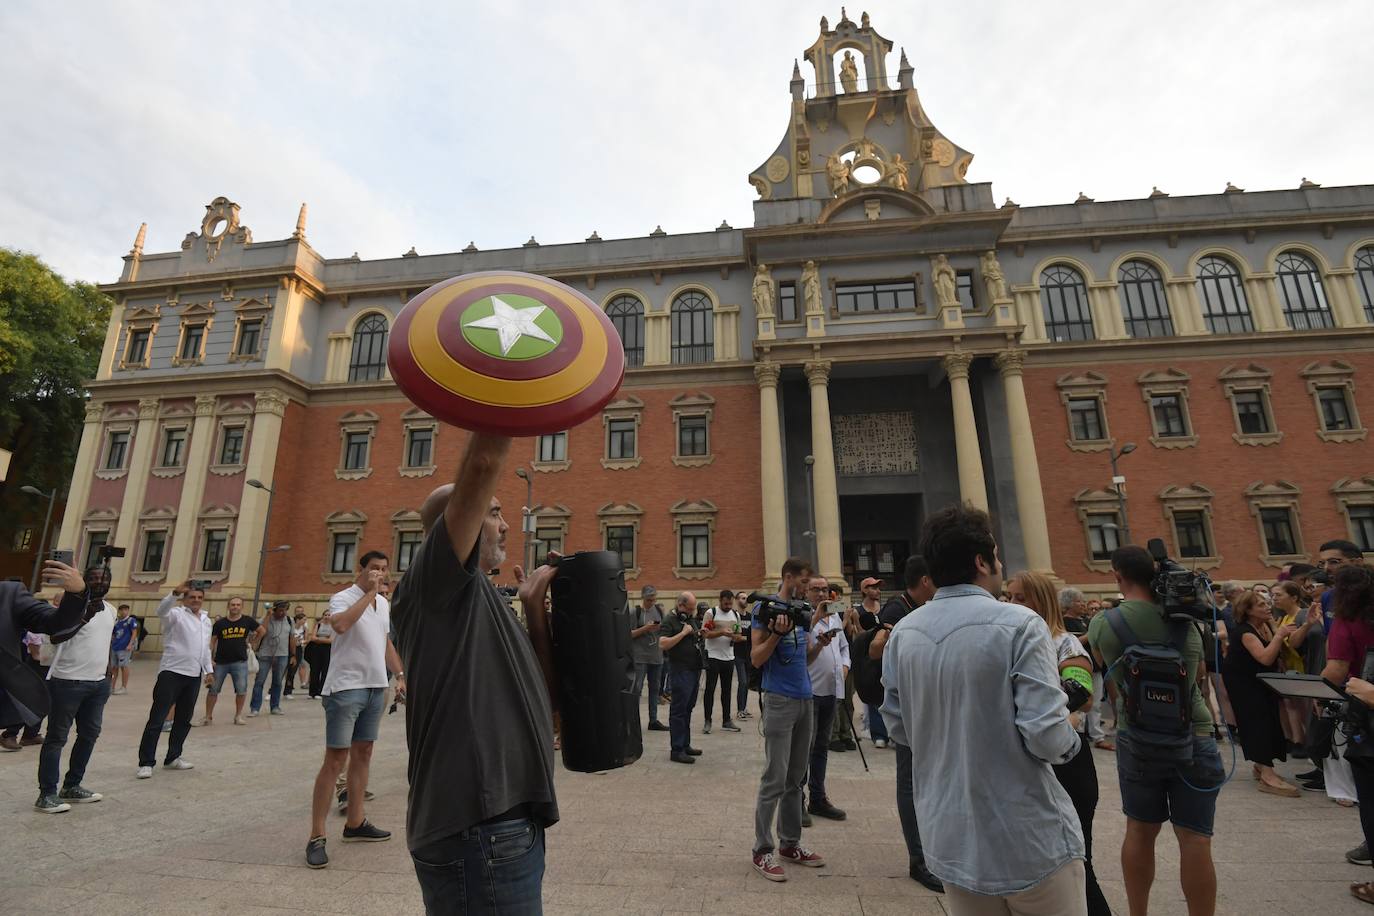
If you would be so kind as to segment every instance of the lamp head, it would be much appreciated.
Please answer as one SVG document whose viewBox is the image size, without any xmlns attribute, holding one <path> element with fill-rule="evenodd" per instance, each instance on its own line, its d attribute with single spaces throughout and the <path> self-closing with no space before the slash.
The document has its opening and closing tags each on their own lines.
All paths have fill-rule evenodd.
<svg viewBox="0 0 1374 916">
<path fill-rule="evenodd" d="M 1132 442 L 1125 442 L 1119 451 L 1119 455 L 1123 455 L 1129 454 L 1136 450 L 1136 444 Z"/>
<path fill-rule="evenodd" d="M 42 497 L 48 496 L 44 493 L 31 485 L 25 485 L 20 488 L 21 492 L 32 495 Z"/>
<path fill-rule="evenodd" d="M 246 481 L 247 485 L 255 488 L 262 489 L 268 489 L 260 480 L 256 479 L 250 479 Z"/>
<path fill-rule="evenodd" d="M 528 480 L 528 473 L 524 467 L 519 467 L 515 469 L 515 473 L 517 477 Z"/>
</svg>

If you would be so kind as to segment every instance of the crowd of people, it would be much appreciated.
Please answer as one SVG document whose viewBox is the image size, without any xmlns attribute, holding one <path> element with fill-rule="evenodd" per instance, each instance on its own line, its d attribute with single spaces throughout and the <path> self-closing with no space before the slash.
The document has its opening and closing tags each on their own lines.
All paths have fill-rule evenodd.
<svg viewBox="0 0 1374 916">
<path fill-rule="evenodd" d="M 756 717 L 762 748 L 750 860 L 763 879 L 786 881 L 788 867 L 823 868 L 815 821 L 847 819 L 827 780 L 830 754 L 854 750 L 861 739 L 894 752 L 894 800 L 913 881 L 944 895 L 951 913 L 1109 914 L 1093 863 L 1098 784 L 1093 751 L 1114 752 L 1126 827 L 1120 861 L 1132 916 L 1147 913 L 1158 833 L 1169 822 L 1180 849 L 1180 880 L 1191 914 L 1213 913 L 1217 884 L 1210 851 L 1218 791 L 1228 778 L 1219 745 L 1229 743 L 1249 762 L 1258 791 L 1281 798 L 1322 791 L 1344 805 L 1374 798 L 1374 773 L 1328 707 L 1276 695 L 1263 676 L 1279 672 L 1318 674 L 1374 708 L 1366 651 L 1374 648 L 1374 571 L 1348 540 L 1324 542 L 1314 563 L 1287 566 L 1273 583 L 1217 583 L 1214 610 L 1182 623 L 1162 610 L 1156 588 L 1157 560 L 1135 545 L 1113 552 L 1111 595 L 1091 598 L 1035 570 L 1005 576 L 987 513 L 957 504 L 928 517 L 895 594 L 873 577 L 860 582 L 853 600 L 800 557 L 787 560 L 768 594 L 722 589 L 712 603 L 682 591 L 668 611 L 646 585 L 629 608 L 632 668 L 626 687 L 646 709 L 648 732 L 666 731 L 669 761 L 691 766 L 704 754 L 693 743 L 693 730 L 735 732 Z M 152 778 L 165 732 L 164 771 L 193 769 L 183 753 L 191 728 L 213 726 L 222 685 L 233 682 L 235 725 L 263 712 L 276 716 L 296 689 L 323 700 L 325 753 L 314 785 L 305 863 L 327 866 L 327 813 L 337 803 L 345 842 L 389 840 L 365 815 L 371 758 L 390 691 L 406 703 L 409 797 L 406 838 L 429 912 L 539 912 L 545 832 L 559 817 L 553 781 L 557 694 L 546 594 L 556 569 L 516 570 L 521 616 L 486 574 L 504 563 L 507 526 L 494 491 L 510 440 L 476 434 L 452 483 L 434 491 L 421 509 L 425 537 L 392 595 L 389 558 L 375 549 L 361 556 L 357 577 L 315 622 L 280 600 L 259 620 L 235 597 L 217 621 L 205 614 L 202 583 L 182 582 L 158 603 L 162 648 L 135 776 Z M 0 637 L 14 639 L 21 670 L 0 669 L 0 745 L 10 751 L 41 743 L 36 810 L 57 814 L 102 798 L 82 784 L 109 696 L 126 691 L 141 629 L 127 607 L 107 603 L 108 567 L 84 571 L 50 560 L 45 580 L 63 590 L 48 604 L 14 583 L 0 583 Z M 1175 722 L 1162 721 L 1152 700 L 1171 692 Z M 1284 776 L 1276 767 L 1291 758 L 1307 760 L 1308 771 Z M 1359 811 L 1367 840 L 1374 832 L 1373 800 Z M 60 758 L 74 725 L 77 735 L 63 779 Z M 1367 842 L 1349 851 L 1350 862 L 1370 865 Z M 1374 903 L 1374 883 L 1359 883 L 1351 893 Z M 195 718 L 201 686 L 208 688 L 203 716 Z"/>
</svg>

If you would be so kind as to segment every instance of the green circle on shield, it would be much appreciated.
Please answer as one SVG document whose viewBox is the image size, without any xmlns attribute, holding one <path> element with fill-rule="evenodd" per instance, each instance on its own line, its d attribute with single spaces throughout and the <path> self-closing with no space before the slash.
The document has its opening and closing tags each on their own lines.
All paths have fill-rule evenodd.
<svg viewBox="0 0 1374 916">
<path fill-rule="evenodd" d="M 460 319 L 463 336 L 478 351 L 494 358 L 516 360 L 528 360 L 543 356 L 554 350 L 562 340 L 563 330 L 560 319 L 552 309 L 535 299 L 517 294 L 504 293 L 478 299 L 465 309 Z"/>
</svg>

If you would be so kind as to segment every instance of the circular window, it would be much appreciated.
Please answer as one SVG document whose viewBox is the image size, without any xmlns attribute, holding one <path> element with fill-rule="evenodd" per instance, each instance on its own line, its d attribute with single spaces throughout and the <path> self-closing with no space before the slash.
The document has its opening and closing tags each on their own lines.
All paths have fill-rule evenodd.
<svg viewBox="0 0 1374 916">
<path fill-rule="evenodd" d="M 208 238 L 216 238 L 222 235 L 227 227 L 228 223 L 226 219 L 222 217 L 215 217 L 206 225 L 205 234 Z"/>
<path fill-rule="evenodd" d="M 872 184 L 878 181 L 882 175 L 881 171 L 875 166 L 867 164 L 862 164 L 853 168 L 852 173 L 854 180 L 862 184 Z"/>
</svg>

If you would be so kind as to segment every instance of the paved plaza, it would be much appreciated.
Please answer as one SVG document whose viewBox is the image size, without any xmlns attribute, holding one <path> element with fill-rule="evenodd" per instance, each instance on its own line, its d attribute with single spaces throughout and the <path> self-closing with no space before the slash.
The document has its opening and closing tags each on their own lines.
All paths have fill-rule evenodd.
<svg viewBox="0 0 1374 916">
<path fill-rule="evenodd" d="M 137 737 L 146 718 L 156 662 L 136 661 L 129 695 L 111 697 L 86 785 L 106 798 L 57 816 L 35 813 L 37 747 L 0 755 L 0 874 L 7 912 L 97 914 L 220 913 L 405 914 L 423 911 L 404 841 L 406 736 L 401 712 L 385 718 L 373 765 L 370 819 L 397 835 L 384 844 L 341 844 L 342 817 L 330 816 L 330 867 L 314 872 L 303 865 L 312 781 L 322 755 L 323 711 L 300 693 L 281 717 L 261 716 L 242 728 L 230 725 L 231 698 L 221 698 L 222 723 L 192 730 L 184 753 L 196 768 L 186 772 L 157 771 L 151 780 L 135 781 Z M 667 761 L 667 733 L 646 732 L 646 756 L 630 768 L 599 775 L 558 773 L 562 821 L 549 832 L 545 901 L 548 914 L 677 913 L 740 914 L 943 914 L 940 898 L 910 881 L 893 799 L 893 752 L 868 748 L 870 774 L 854 752 L 832 755 L 828 780 L 832 797 L 850 816 L 842 824 L 818 820 L 803 840 L 830 863 L 820 870 L 791 868 L 786 884 L 769 884 L 751 869 L 752 807 L 763 752 L 755 718 L 739 734 L 719 731 L 692 739 L 705 753 L 692 768 Z M 1215 847 L 1221 892 L 1218 911 L 1223 914 L 1329 916 L 1367 912 L 1347 892 L 1347 884 L 1370 875 L 1342 858 L 1359 839 L 1358 815 L 1310 792 L 1295 800 L 1260 795 L 1243 762 L 1221 796 Z M 1123 830 L 1111 753 L 1095 752 L 1102 792 L 1097 819 L 1097 865 L 1107 897 L 1118 913 L 1126 913 L 1117 855 Z M 1174 843 L 1163 835 L 1153 914 L 1183 914 Z"/>
</svg>

